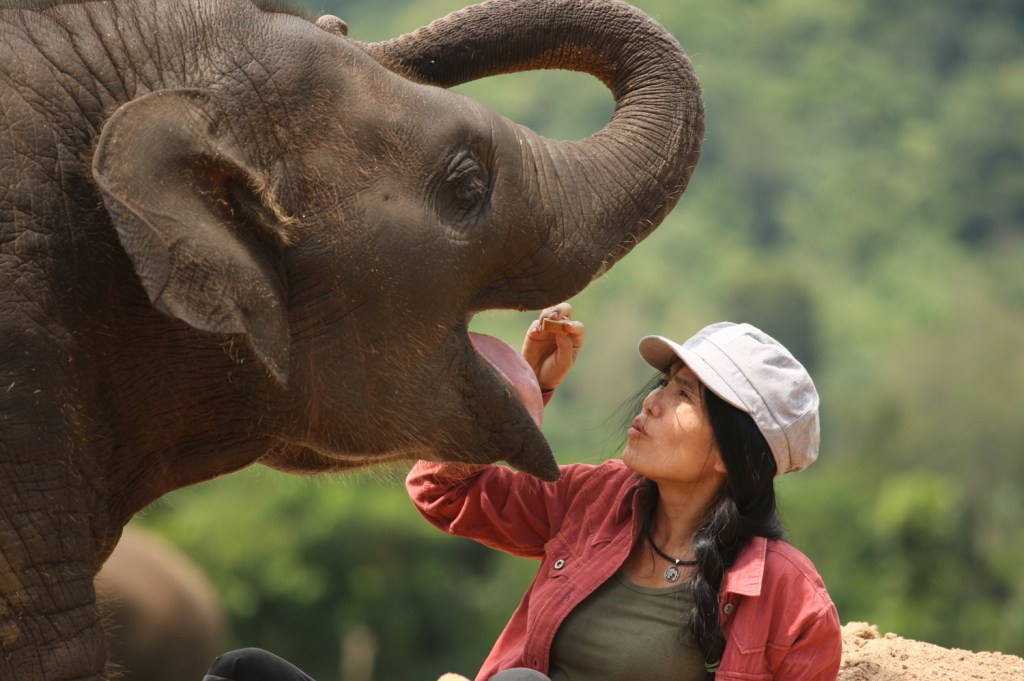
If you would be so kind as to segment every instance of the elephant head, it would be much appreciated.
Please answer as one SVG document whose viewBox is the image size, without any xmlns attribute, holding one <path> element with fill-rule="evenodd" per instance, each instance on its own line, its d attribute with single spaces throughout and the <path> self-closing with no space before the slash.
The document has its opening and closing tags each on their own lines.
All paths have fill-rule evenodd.
<svg viewBox="0 0 1024 681">
<path fill-rule="evenodd" d="M 274 61 L 275 77 L 263 83 L 258 102 L 225 88 L 162 89 L 125 103 L 106 123 L 94 157 L 94 173 L 121 241 L 155 307 L 196 329 L 241 338 L 274 380 L 260 388 L 268 405 L 254 429 L 275 440 L 263 463 L 292 471 L 347 467 L 393 457 L 443 457 L 482 462 L 504 459 L 545 479 L 558 474 L 546 444 L 523 410 L 473 349 L 466 333 L 470 318 L 481 309 L 534 309 L 570 297 L 600 275 L 656 226 L 679 198 L 696 163 L 702 130 L 701 96 L 689 62 L 675 40 L 645 15 L 621 2 L 497 1 L 467 9 L 394 41 L 366 45 L 294 18 L 271 25 L 281 44 L 302 45 L 302 54 Z M 446 87 L 493 74 L 536 68 L 587 70 L 608 84 L 616 99 L 615 115 L 605 128 L 582 142 L 558 142 L 544 138 Z M 168 180 L 168 168 L 178 169 L 178 182 Z"/>
<path fill-rule="evenodd" d="M 476 462 L 507 461 L 546 480 L 558 475 L 548 445 L 515 392 L 470 341 L 472 315 L 487 309 L 535 309 L 570 297 L 604 272 L 656 227 L 680 197 L 697 161 L 704 122 L 700 91 L 689 61 L 675 40 L 642 12 L 615 0 L 498 0 L 464 10 L 392 42 L 364 43 L 349 38 L 330 17 L 317 23 L 243 0 L 114 0 L 0 5 L 0 446 L 0 646 L 0 678 L 95 678 L 103 668 L 102 638 L 90 583 L 133 513 L 170 491 L 257 463 L 309 474 L 410 457 Z M 606 128 L 580 142 L 550 141 L 447 88 L 493 74 L 536 68 L 581 69 L 608 84 L 617 105 Z"/>
</svg>

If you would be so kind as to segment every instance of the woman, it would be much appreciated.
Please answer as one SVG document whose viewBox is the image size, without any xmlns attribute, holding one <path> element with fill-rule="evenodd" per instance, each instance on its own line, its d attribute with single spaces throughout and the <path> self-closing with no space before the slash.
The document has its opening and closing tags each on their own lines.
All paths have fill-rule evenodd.
<svg viewBox="0 0 1024 681">
<path fill-rule="evenodd" d="M 476 677 L 476 681 L 725 680 L 834 681 L 842 652 L 838 614 L 810 560 L 782 540 L 783 528 L 777 517 L 773 477 L 802 469 L 818 457 L 818 395 L 807 372 L 784 347 L 751 325 L 722 323 L 707 327 L 681 345 L 656 335 L 643 338 L 639 348 L 643 358 L 662 373 L 630 427 L 621 460 L 563 466 L 560 480 L 549 484 L 505 467 L 418 462 L 407 477 L 407 489 L 419 512 L 438 528 L 520 556 L 541 559 L 540 570 Z M 509 380 L 539 423 L 541 406 L 567 375 L 583 342 L 583 324 L 571 321 L 571 307 L 565 303 L 543 311 L 527 332 L 521 357 L 506 346 L 478 346 Z M 221 655 L 205 681 L 309 681 L 309 677 L 284 660 L 255 648 Z M 548 330 L 545 319 L 565 321 Z"/>
<path fill-rule="evenodd" d="M 702 679 L 776 679 L 780 681 L 830 681 L 836 679 L 842 650 L 838 614 L 810 560 L 783 540 L 784 531 L 776 513 L 774 477 L 806 467 L 818 457 L 818 396 L 809 374 L 782 345 L 749 324 L 720 323 L 705 328 L 681 345 L 658 335 L 640 341 L 640 355 L 662 374 L 631 425 L 621 460 L 563 466 L 561 480 L 548 484 L 501 466 L 474 466 L 418 462 L 410 472 L 406 486 L 418 510 L 436 527 L 516 555 L 541 559 L 541 569 L 476 677 L 476 681 L 638 679 L 648 681 Z M 582 324 L 570 323 L 568 337 L 543 330 L 538 319 L 527 333 L 523 353 L 548 395 L 564 378 L 582 341 Z M 541 318 L 569 318 L 572 309 L 565 304 L 543 311 Z"/>
</svg>

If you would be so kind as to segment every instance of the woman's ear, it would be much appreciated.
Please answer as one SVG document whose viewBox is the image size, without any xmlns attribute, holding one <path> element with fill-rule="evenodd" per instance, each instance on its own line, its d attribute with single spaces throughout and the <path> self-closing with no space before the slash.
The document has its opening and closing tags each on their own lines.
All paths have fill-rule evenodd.
<svg viewBox="0 0 1024 681">
<path fill-rule="evenodd" d="M 713 471 L 720 474 L 724 477 L 728 472 L 720 453 L 717 447 L 715 447 L 712 452 L 713 460 Z"/>
</svg>

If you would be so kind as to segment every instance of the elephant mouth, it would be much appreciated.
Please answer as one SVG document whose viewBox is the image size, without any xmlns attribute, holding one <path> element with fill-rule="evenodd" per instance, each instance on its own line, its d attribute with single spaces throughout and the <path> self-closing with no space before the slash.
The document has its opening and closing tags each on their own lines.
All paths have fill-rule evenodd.
<svg viewBox="0 0 1024 681">
<path fill-rule="evenodd" d="M 470 332 L 469 337 L 475 351 L 486 363 L 490 365 L 511 389 L 509 393 L 514 396 L 532 420 L 532 424 L 525 419 L 517 420 L 518 426 L 510 430 L 503 431 L 502 436 L 506 441 L 498 443 L 500 449 L 507 453 L 502 457 L 511 465 L 542 480 L 556 480 L 559 476 L 558 467 L 540 430 L 543 421 L 544 399 L 534 371 L 519 352 L 500 339 L 488 335 Z"/>
</svg>

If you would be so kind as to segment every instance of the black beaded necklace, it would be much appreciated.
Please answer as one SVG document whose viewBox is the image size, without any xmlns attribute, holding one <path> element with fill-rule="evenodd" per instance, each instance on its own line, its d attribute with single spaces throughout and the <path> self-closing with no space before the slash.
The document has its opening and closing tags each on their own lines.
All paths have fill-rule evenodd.
<svg viewBox="0 0 1024 681">
<path fill-rule="evenodd" d="M 646 538 L 653 550 L 661 557 L 674 564 L 665 569 L 664 578 L 669 582 L 674 582 L 678 580 L 680 576 L 679 566 L 692 566 L 697 564 L 698 560 L 683 560 L 671 557 L 662 551 L 654 542 L 651 536 L 649 525 L 645 523 L 644 529 Z"/>
</svg>

